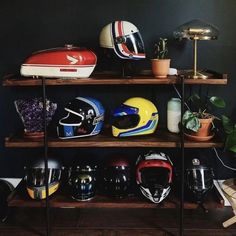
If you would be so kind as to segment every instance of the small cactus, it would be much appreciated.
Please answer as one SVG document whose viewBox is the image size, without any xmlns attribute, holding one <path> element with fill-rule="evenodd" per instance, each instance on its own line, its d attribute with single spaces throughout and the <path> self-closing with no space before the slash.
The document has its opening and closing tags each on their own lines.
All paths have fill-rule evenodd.
<svg viewBox="0 0 236 236">
<path fill-rule="evenodd" d="M 158 42 L 158 44 L 157 42 L 154 46 L 154 53 L 156 58 L 159 59 L 165 59 L 167 55 L 168 51 L 167 44 L 167 38 L 160 38 Z"/>
</svg>

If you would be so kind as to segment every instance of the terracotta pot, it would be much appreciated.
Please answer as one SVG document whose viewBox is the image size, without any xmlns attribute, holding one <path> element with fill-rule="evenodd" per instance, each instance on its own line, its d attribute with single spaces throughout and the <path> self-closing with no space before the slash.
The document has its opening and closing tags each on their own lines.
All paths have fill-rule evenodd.
<svg viewBox="0 0 236 236">
<path fill-rule="evenodd" d="M 211 129 L 212 131 L 212 126 L 213 118 L 211 117 L 209 118 L 203 119 L 199 119 L 200 121 L 201 126 L 199 130 L 197 131 L 199 132 L 191 132 L 191 135 L 202 137 L 211 136 L 212 134 Z"/>
<path fill-rule="evenodd" d="M 170 64 L 170 59 L 151 59 L 152 67 L 152 71 L 155 77 L 160 78 L 166 78 L 169 72 Z"/>
</svg>

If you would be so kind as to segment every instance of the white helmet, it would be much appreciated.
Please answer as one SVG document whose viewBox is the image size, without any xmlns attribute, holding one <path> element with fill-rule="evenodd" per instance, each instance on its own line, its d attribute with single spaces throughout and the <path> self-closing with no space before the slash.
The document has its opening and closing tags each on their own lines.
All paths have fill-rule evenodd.
<svg viewBox="0 0 236 236">
<path fill-rule="evenodd" d="M 170 159 L 166 154 L 162 153 L 149 152 L 149 153 L 143 156 L 139 156 L 136 163 L 136 181 L 138 185 L 141 192 L 146 198 L 155 203 L 159 203 L 165 199 L 168 195 L 171 189 L 172 178 L 173 172 L 173 165 Z"/>
<path fill-rule="evenodd" d="M 114 21 L 103 28 L 100 33 L 99 42 L 101 47 L 106 48 L 113 49 L 118 57 L 122 58 L 123 59 L 141 59 L 145 58 L 144 44 L 141 36 L 137 27 L 131 23 L 127 21 Z"/>
</svg>

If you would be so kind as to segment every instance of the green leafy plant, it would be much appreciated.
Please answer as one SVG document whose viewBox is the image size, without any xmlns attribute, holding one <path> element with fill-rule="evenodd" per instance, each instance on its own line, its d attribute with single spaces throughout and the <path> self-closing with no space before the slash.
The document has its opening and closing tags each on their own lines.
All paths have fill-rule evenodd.
<svg viewBox="0 0 236 236">
<path fill-rule="evenodd" d="M 220 120 L 219 118 L 214 115 L 210 113 L 210 108 L 212 104 L 214 107 L 223 108 L 225 107 L 225 103 L 223 99 L 219 97 L 214 96 L 210 97 L 206 97 L 205 99 L 199 98 L 201 97 L 197 94 L 193 94 L 195 95 L 190 96 L 188 100 L 192 102 L 194 109 L 194 111 L 186 110 L 183 116 L 182 121 L 182 125 L 188 130 L 192 130 L 190 131 L 196 132 L 200 129 L 201 125 L 199 119 L 204 119 L 211 118 Z M 214 123 L 213 126 L 214 128 Z"/>
<path fill-rule="evenodd" d="M 167 40 L 168 42 L 167 38 L 159 38 L 159 40 L 156 44 L 155 42 L 154 49 L 155 58 L 160 59 L 165 59 L 168 53 Z"/>
<path fill-rule="evenodd" d="M 224 131 L 226 135 L 225 144 L 225 149 L 233 152 L 236 153 L 236 123 L 234 123 L 231 119 L 224 115 L 222 115 L 222 118 L 221 118 Z"/>
</svg>

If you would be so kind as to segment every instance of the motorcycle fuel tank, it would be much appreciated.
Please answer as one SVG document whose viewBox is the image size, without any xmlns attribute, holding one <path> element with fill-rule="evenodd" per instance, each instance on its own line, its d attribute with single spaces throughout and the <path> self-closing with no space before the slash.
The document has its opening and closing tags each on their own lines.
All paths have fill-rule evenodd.
<svg viewBox="0 0 236 236">
<path fill-rule="evenodd" d="M 76 47 L 72 45 L 65 45 L 65 47 L 55 48 L 39 51 L 34 53 L 29 57 L 25 61 L 21 66 L 20 72 L 22 76 L 31 77 L 61 78 L 88 78 L 91 74 L 96 66 L 97 58 L 95 54 L 90 50 L 84 48 Z"/>
</svg>

